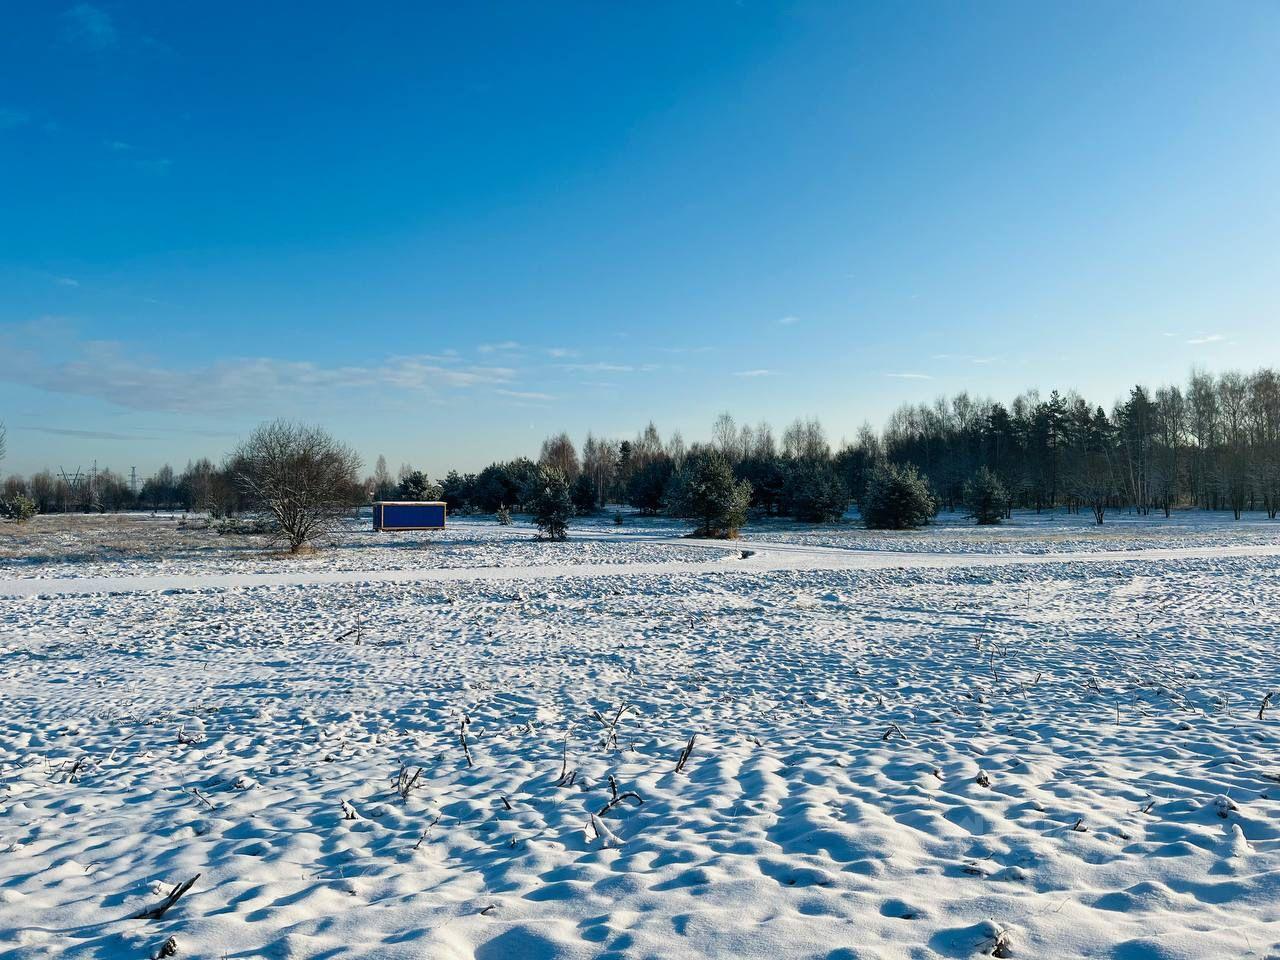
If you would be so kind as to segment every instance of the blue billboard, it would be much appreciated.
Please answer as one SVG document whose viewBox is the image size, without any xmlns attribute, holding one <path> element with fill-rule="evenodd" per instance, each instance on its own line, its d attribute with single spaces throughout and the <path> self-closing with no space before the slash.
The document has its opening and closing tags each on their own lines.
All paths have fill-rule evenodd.
<svg viewBox="0 0 1280 960">
<path fill-rule="evenodd" d="M 447 508 L 445 502 L 407 501 L 381 501 L 373 503 L 373 531 L 401 531 L 443 529 L 445 525 Z"/>
</svg>

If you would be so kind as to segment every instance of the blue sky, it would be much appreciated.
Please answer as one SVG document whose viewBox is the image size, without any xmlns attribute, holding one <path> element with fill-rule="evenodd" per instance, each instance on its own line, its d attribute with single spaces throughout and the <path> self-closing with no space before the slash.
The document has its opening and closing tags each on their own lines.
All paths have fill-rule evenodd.
<svg viewBox="0 0 1280 960">
<path fill-rule="evenodd" d="M 223 453 L 260 420 L 285 415 L 323 423 L 364 453 L 439 471 L 535 451 L 551 430 L 630 436 L 647 421 L 699 438 L 722 409 L 751 422 L 819 415 L 835 441 L 904 402 L 962 390 L 1006 400 L 1027 387 L 1074 387 L 1108 403 L 1134 382 L 1182 381 L 1194 364 L 1215 370 L 1280 362 L 1280 5 L 1272 2 L 1148 4 L 593 3 L 589 4 L 181 4 L 158 2 L 0 4 L 0 417 L 9 423 L 8 471 L 97 462 L 122 470 Z"/>
</svg>

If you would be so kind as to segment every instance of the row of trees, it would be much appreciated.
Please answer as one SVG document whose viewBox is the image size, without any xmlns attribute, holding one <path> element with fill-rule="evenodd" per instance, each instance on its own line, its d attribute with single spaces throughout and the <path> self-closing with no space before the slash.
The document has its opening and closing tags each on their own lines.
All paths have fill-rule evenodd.
<svg viewBox="0 0 1280 960">
<path fill-rule="evenodd" d="M 645 513 L 665 512 L 696 519 L 703 533 L 731 531 L 752 511 L 816 522 L 839 518 L 857 500 L 866 520 L 879 509 L 875 497 L 912 500 L 907 515 L 918 516 L 922 490 L 933 510 L 967 505 L 979 522 L 996 522 L 1014 507 L 1089 509 L 1100 524 L 1108 509 L 1124 507 L 1143 513 L 1186 505 L 1242 512 L 1262 508 L 1273 520 L 1280 511 L 1280 376 L 1265 368 L 1250 375 L 1193 373 L 1186 387 L 1134 388 L 1108 412 L 1074 393 L 1022 394 L 1009 405 L 961 395 L 897 409 L 880 435 L 865 425 L 854 440 L 833 451 L 818 420 L 797 420 L 776 437 L 768 424 L 738 425 L 728 413 L 716 420 L 709 443 L 687 445 L 678 432 L 664 440 L 652 423 L 632 440 L 616 441 L 588 434 L 580 453 L 566 433 L 545 440 L 537 461 L 526 458 L 494 463 L 474 475 L 451 471 L 438 483 L 405 464 L 394 481 L 382 456 L 370 477 L 358 481 L 359 458 L 325 436 L 327 455 L 340 457 L 340 502 L 348 505 L 375 499 L 446 500 L 454 512 L 504 513 L 545 509 L 551 489 L 557 512 L 588 513 L 608 503 L 626 503 Z M 220 467 L 203 458 L 178 474 L 166 465 L 134 495 L 123 478 L 107 469 L 88 482 L 72 485 L 46 471 L 4 481 L 3 498 L 27 497 L 41 511 L 77 509 L 176 508 L 231 515 L 268 503 L 263 489 L 252 481 L 248 448 L 242 445 Z M 262 427 L 251 440 L 260 445 L 271 439 L 271 430 L 304 429 L 279 423 Z"/>
<path fill-rule="evenodd" d="M 1108 411 L 1073 393 L 1052 393 L 1046 399 L 1033 392 L 1018 396 L 1010 406 L 962 394 L 927 405 L 906 406 L 894 413 L 873 452 L 892 461 L 915 464 L 945 506 L 953 507 L 963 500 L 964 483 L 983 467 L 991 471 L 1006 489 L 1012 504 L 1037 509 L 1093 510 L 1100 523 L 1104 510 L 1123 506 L 1142 514 L 1185 506 L 1231 510 L 1237 518 L 1246 510 L 1263 509 L 1272 520 L 1280 510 L 1280 375 L 1264 368 L 1253 373 L 1193 374 L 1186 386 L 1135 387 Z"/>
<path fill-rule="evenodd" d="M 238 480 L 236 459 L 233 455 L 218 466 L 205 457 L 191 462 L 179 473 L 166 464 L 133 491 L 125 477 L 109 468 L 98 470 L 73 483 L 47 470 L 40 471 L 26 478 L 11 474 L 0 487 L 0 496 L 24 495 L 31 499 L 40 513 L 65 512 L 114 512 L 137 509 L 210 513 L 215 518 L 239 515 L 249 510 L 252 499 Z M 385 459 L 379 458 L 378 473 L 362 482 L 353 481 L 362 502 L 377 499 L 433 500 L 441 498 L 441 486 L 429 480 L 426 474 L 407 465 L 402 466 L 397 480 L 379 477 L 386 471 Z"/>
<path fill-rule="evenodd" d="M 11 474 L 3 483 L 3 496 L 23 495 L 34 501 L 40 513 L 63 512 L 112 512 L 138 509 L 200 511 L 222 516 L 243 512 L 248 501 L 237 486 L 229 465 L 216 466 L 207 458 L 189 463 L 180 475 L 167 464 L 145 481 L 136 492 L 122 475 L 110 469 L 101 469 L 74 482 L 45 469 L 26 478 Z"/>
<path fill-rule="evenodd" d="M 882 434 L 865 425 L 854 440 L 833 451 L 818 420 L 796 420 L 777 438 L 768 424 L 739 425 L 726 413 L 714 423 L 710 443 L 687 446 L 678 432 L 664 441 L 653 423 L 631 440 L 613 441 L 588 434 L 580 453 L 566 433 L 547 438 L 536 462 L 525 458 L 492 464 L 478 474 L 448 473 L 441 492 L 454 510 L 494 511 L 503 506 L 523 510 L 536 487 L 540 467 L 552 467 L 564 475 L 577 511 L 586 513 L 606 503 L 626 503 L 646 513 L 680 510 L 678 476 L 686 459 L 713 451 L 726 461 L 735 481 L 750 485 L 748 510 L 818 523 L 842 516 L 852 503 L 863 501 L 874 473 L 884 463 L 913 466 L 938 510 L 967 506 L 981 522 L 996 522 L 1013 508 L 1089 510 L 1100 524 L 1109 509 L 1127 508 L 1142 514 L 1184 506 L 1232 510 L 1237 519 L 1244 511 L 1262 509 L 1273 519 L 1280 513 L 1280 377 L 1270 368 L 1253 373 L 1193 374 L 1186 386 L 1135 387 L 1108 411 L 1073 392 L 1025 393 L 1008 405 L 964 393 L 929 404 L 906 405 L 893 413 Z"/>
<path fill-rule="evenodd" d="M 845 479 L 841 454 L 833 455 L 818 421 L 799 421 L 785 431 L 780 445 L 767 424 L 738 428 L 727 413 L 717 421 L 713 442 L 687 446 L 678 432 L 665 441 L 652 423 L 632 440 L 615 441 L 587 435 L 580 456 L 568 434 L 560 433 L 545 440 L 537 462 L 526 458 L 494 463 L 474 475 L 451 470 L 442 481 L 441 492 L 453 511 L 495 512 L 503 506 L 523 511 L 540 488 L 540 469 L 552 468 L 566 480 L 576 512 L 589 513 L 611 503 L 631 505 L 647 515 L 679 509 L 690 473 L 682 472 L 687 462 L 699 464 L 713 453 L 727 466 L 731 478 L 747 495 L 747 509 L 819 522 L 843 516 L 853 497 Z"/>
</svg>

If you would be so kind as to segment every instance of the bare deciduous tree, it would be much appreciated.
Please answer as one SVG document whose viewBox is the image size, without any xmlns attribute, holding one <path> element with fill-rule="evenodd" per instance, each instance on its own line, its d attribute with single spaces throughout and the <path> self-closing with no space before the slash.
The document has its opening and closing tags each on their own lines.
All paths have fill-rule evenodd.
<svg viewBox="0 0 1280 960">
<path fill-rule="evenodd" d="M 582 471 L 591 478 L 600 501 L 604 503 L 613 487 L 617 473 L 619 456 L 618 445 L 616 441 L 597 438 L 589 432 L 582 448 Z"/>
<path fill-rule="evenodd" d="M 270 513 L 277 523 L 281 536 L 295 553 L 331 529 L 337 520 L 364 499 L 357 477 L 362 462 L 355 452 L 317 427 L 278 420 L 259 427 L 232 455 L 231 470 L 252 502 Z"/>
<path fill-rule="evenodd" d="M 567 482 L 572 483 L 577 477 L 580 471 L 579 461 L 576 450 L 568 434 L 563 432 L 546 439 L 543 443 L 538 463 L 539 466 L 557 469 L 563 474 Z"/>
</svg>

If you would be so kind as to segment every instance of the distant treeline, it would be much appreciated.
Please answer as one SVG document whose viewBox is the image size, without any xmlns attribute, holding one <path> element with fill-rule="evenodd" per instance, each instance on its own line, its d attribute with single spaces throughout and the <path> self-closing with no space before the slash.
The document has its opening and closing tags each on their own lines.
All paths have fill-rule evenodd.
<svg viewBox="0 0 1280 960">
<path fill-rule="evenodd" d="M 833 450 L 818 419 L 796 421 L 776 437 L 769 424 L 739 425 L 726 413 L 715 422 L 709 442 L 687 445 L 677 432 L 664 440 L 652 423 L 632 440 L 617 441 L 588 435 L 579 450 L 566 433 L 547 438 L 537 458 L 496 462 L 477 473 L 450 471 L 437 482 L 406 465 L 393 479 L 382 456 L 364 486 L 369 499 L 445 499 L 453 512 L 522 511 L 539 492 L 540 466 L 558 467 L 569 483 L 576 510 L 586 513 L 617 502 L 651 514 L 664 511 L 675 494 L 673 487 L 687 458 L 715 451 L 730 463 L 735 479 L 749 482 L 752 511 L 816 522 L 838 517 L 863 496 L 874 467 L 882 462 L 916 466 L 939 508 L 952 509 L 964 502 L 965 487 L 984 467 L 998 478 L 1009 508 L 1130 509 L 1140 513 L 1185 506 L 1242 511 L 1262 509 L 1274 519 L 1280 509 L 1280 377 L 1270 368 L 1253 373 L 1193 374 L 1185 387 L 1134 388 L 1108 411 L 1073 392 L 1024 393 L 1007 405 L 965 394 L 898 409 L 880 433 L 865 425 L 854 440 Z M 182 509 L 234 515 L 247 506 L 233 464 L 201 459 L 178 473 L 166 465 L 134 494 L 123 477 L 107 469 L 75 487 L 48 471 L 5 480 L 4 493 L 29 495 L 43 513 L 60 510 Z"/>
<path fill-rule="evenodd" d="M 1023 393 L 1009 405 L 963 393 L 928 404 L 908 405 L 896 410 L 881 433 L 865 425 L 854 440 L 833 451 L 818 420 L 796 421 L 777 438 L 768 424 L 738 426 L 728 413 L 716 420 L 709 443 L 687 447 L 678 433 L 664 442 L 652 423 L 633 440 L 618 442 L 587 436 L 580 455 L 565 433 L 546 440 L 538 462 L 559 467 L 569 479 L 580 510 L 616 501 L 654 514 L 664 508 L 670 483 L 685 457 L 708 448 L 720 452 L 731 464 L 735 477 L 751 484 L 751 507 L 758 513 L 818 522 L 842 515 L 850 504 L 861 499 L 877 462 L 914 465 L 927 482 L 939 508 L 953 509 L 964 503 L 965 487 L 984 467 L 998 478 L 1011 507 L 1067 510 L 1126 508 L 1142 513 L 1185 506 L 1242 511 L 1264 509 L 1273 520 L 1280 509 L 1280 375 L 1264 368 L 1254 373 L 1193 374 L 1186 387 L 1135 388 L 1109 411 L 1073 392 Z M 443 498 L 460 508 L 486 512 L 523 503 L 537 474 L 532 460 L 492 464 L 478 474 L 449 473 L 441 483 Z"/>
</svg>

